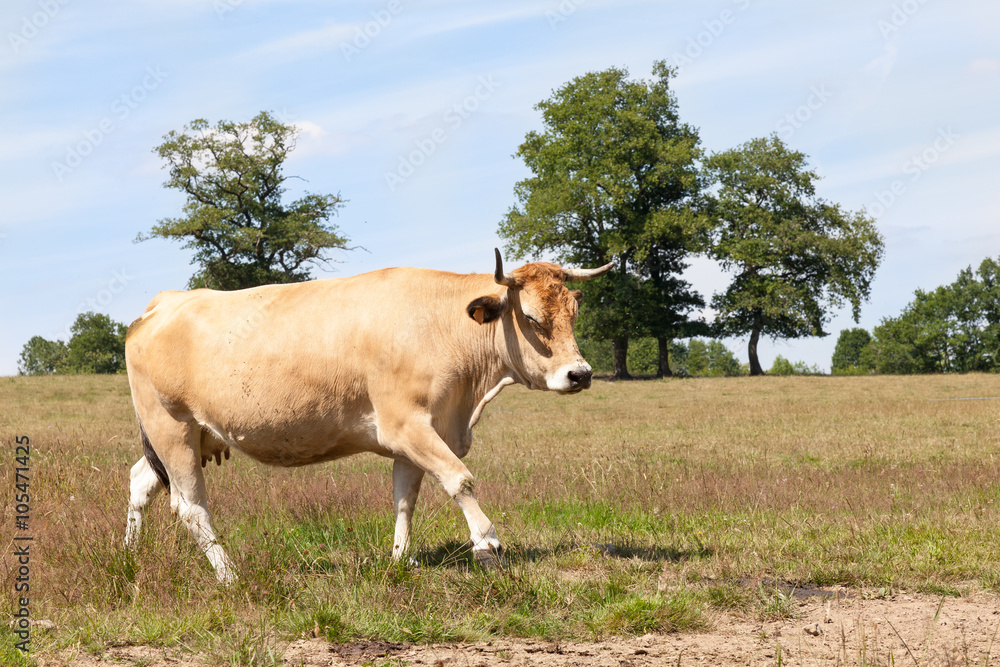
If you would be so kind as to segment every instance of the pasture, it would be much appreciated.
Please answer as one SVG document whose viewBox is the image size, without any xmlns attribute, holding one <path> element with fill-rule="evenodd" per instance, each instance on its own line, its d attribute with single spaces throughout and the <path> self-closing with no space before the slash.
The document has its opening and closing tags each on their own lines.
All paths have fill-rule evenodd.
<svg viewBox="0 0 1000 667">
<path fill-rule="evenodd" d="M 340 644 L 363 641 L 414 644 L 521 640 L 570 643 L 655 634 L 698 635 L 740 618 L 764 628 L 757 640 L 775 646 L 766 624 L 802 614 L 794 590 L 841 587 L 845 597 L 891 601 L 904 594 L 959 600 L 1000 591 L 1000 400 L 931 402 L 927 399 L 1000 395 L 994 375 L 918 377 L 762 377 L 597 383 L 575 397 L 508 388 L 486 409 L 467 463 L 478 481 L 477 496 L 508 551 L 505 568 L 486 572 L 471 561 L 463 515 L 437 485 L 425 480 L 414 519 L 414 565 L 392 563 L 391 463 L 370 455 L 290 471 L 258 465 L 239 454 L 206 472 L 213 520 L 242 577 L 236 586 L 220 588 L 205 557 L 170 513 L 165 494 L 154 502 L 135 553 L 122 550 L 129 469 L 142 452 L 125 376 L 0 377 L 0 424 L 5 448 L 0 469 L 5 534 L 13 536 L 15 435 L 31 438 L 31 617 L 53 621 L 55 628 L 34 630 L 30 660 L 13 649 L 14 637 L 4 633 L 0 664 L 59 663 L 125 646 L 161 647 L 213 664 L 279 664 L 290 642 L 307 637 Z M 14 610 L 15 558 L 4 549 L 1 612 L 9 619 Z M 901 647 L 892 653 L 884 642 L 879 659 L 910 660 Z"/>
</svg>

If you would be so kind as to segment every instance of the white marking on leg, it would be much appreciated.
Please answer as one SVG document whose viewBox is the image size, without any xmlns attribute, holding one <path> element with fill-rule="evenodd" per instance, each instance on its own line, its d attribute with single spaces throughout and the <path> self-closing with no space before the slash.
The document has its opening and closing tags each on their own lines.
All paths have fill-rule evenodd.
<svg viewBox="0 0 1000 667">
<path fill-rule="evenodd" d="M 397 459 L 393 466 L 393 492 L 396 517 L 394 543 L 392 554 L 393 559 L 398 560 L 409 551 L 411 541 L 410 537 L 412 517 L 424 472 L 407 460 Z"/>
<path fill-rule="evenodd" d="M 201 428 L 190 424 L 186 435 L 187 447 L 176 451 L 170 461 L 164 461 L 171 473 L 171 504 L 214 568 L 219 582 L 228 585 L 237 579 L 234 567 L 216 537 L 207 506 L 207 493 L 203 471 L 200 465 Z"/>
<path fill-rule="evenodd" d="M 452 495 L 453 499 L 458 504 L 467 520 L 470 532 L 470 538 L 473 553 L 494 550 L 499 551 L 501 546 L 493 524 L 480 507 L 473 490 L 473 481 L 471 476 L 461 482 L 458 493 Z"/>
<path fill-rule="evenodd" d="M 144 509 L 151 499 L 164 488 L 146 458 L 142 457 L 131 469 L 130 478 L 130 501 L 128 510 L 124 546 L 128 548 L 134 547 L 138 540 L 141 528 Z"/>
<path fill-rule="evenodd" d="M 237 577 L 232 563 L 222 547 L 218 542 L 211 521 L 210 513 L 201 503 L 191 503 L 181 496 L 178 503 L 178 515 L 185 524 L 215 570 L 219 582 L 227 585 L 236 581 Z"/>
</svg>

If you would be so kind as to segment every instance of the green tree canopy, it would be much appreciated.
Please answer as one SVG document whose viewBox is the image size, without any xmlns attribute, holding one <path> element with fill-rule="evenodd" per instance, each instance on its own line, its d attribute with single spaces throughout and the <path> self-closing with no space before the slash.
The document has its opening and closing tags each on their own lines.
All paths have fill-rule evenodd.
<svg viewBox="0 0 1000 667">
<path fill-rule="evenodd" d="M 879 373 L 890 374 L 965 372 L 1000 370 L 1000 263 L 988 257 L 974 273 L 971 267 L 962 270 L 954 282 L 927 292 L 917 289 L 914 299 L 897 318 L 886 318 L 873 330 L 873 339 L 861 353 L 860 365 Z"/>
<path fill-rule="evenodd" d="M 125 371 L 125 337 L 127 328 L 121 323 L 115 322 L 107 315 L 90 312 L 79 314 L 71 329 L 71 338 L 67 346 L 68 350 L 66 361 L 66 367 L 69 372 L 111 374 Z"/>
<path fill-rule="evenodd" d="M 125 371 L 125 340 L 126 328 L 123 324 L 113 321 L 108 315 L 91 312 L 80 313 L 70 329 L 71 337 L 68 344 L 60 340 L 50 341 L 40 336 L 33 336 L 22 350 L 18 366 L 21 375 L 34 375 L 58 373 L 88 373 L 111 374 Z"/>
<path fill-rule="evenodd" d="M 732 352 L 720 341 L 692 338 L 683 342 L 674 341 L 669 347 L 670 363 L 676 377 L 713 377 L 746 375 L 748 371 L 746 364 L 741 364 Z M 629 347 L 629 368 L 642 375 L 651 376 L 657 374 L 658 354 L 658 345 L 656 339 L 644 337 L 633 340 Z M 606 374 L 613 371 L 613 359 L 609 341 L 597 341 L 590 339 L 580 339 L 580 350 L 594 369 L 595 373 Z"/>
<path fill-rule="evenodd" d="M 698 338 L 691 338 L 686 345 L 675 343 L 671 346 L 671 357 L 676 370 L 679 374 L 694 377 L 705 377 L 738 376 L 746 374 L 745 370 L 733 353 L 720 341 L 716 340 L 706 341 Z"/>
<path fill-rule="evenodd" d="M 772 375 L 786 376 L 791 375 L 823 375 L 821 369 L 817 366 L 808 366 L 804 361 L 793 362 L 777 354 L 768 373 Z"/>
<path fill-rule="evenodd" d="M 18 361 L 18 371 L 20 375 L 39 375 L 52 374 L 63 371 L 68 352 L 66 344 L 61 340 L 51 341 L 39 336 L 33 336 L 23 348 Z"/>
<path fill-rule="evenodd" d="M 831 363 L 831 373 L 837 375 L 852 375 L 866 372 L 861 363 L 861 355 L 863 350 L 872 340 L 871 334 L 865 329 L 861 328 L 843 329 L 836 344 Z"/>
<path fill-rule="evenodd" d="M 702 187 L 695 161 L 700 155 L 696 130 L 679 121 L 676 99 L 668 85 L 674 72 L 663 62 L 654 63 L 652 82 L 629 80 L 627 70 L 615 68 L 586 74 L 571 80 L 535 107 L 542 113 L 543 131 L 529 132 L 517 152 L 533 174 L 515 185 L 517 202 L 499 225 L 509 253 L 516 257 L 551 255 L 566 265 L 597 266 L 616 258 L 619 265 L 617 272 L 583 287 L 585 297 L 580 326 L 585 336 L 614 342 L 615 377 L 627 377 L 627 341 L 639 335 L 674 336 L 685 315 L 701 301 L 686 282 L 670 276 L 684 267 L 682 259 L 690 242 L 691 203 Z"/>
<path fill-rule="evenodd" d="M 748 349 L 752 376 L 764 373 L 757 356 L 757 345 L 761 333 L 777 339 L 827 335 L 823 328 L 829 320 L 831 308 L 849 303 L 857 321 L 861 303 L 869 297 L 871 282 L 883 252 L 883 242 L 873 220 L 861 212 L 850 212 L 816 197 L 815 184 L 819 175 L 807 168 L 806 156 L 785 146 L 776 136 L 752 140 L 732 150 L 716 154 L 706 161 L 707 172 L 716 189 L 708 199 L 711 220 L 708 231 L 711 241 L 710 254 L 734 275 L 728 289 L 712 298 L 712 306 L 717 312 L 716 335 L 739 336 L 750 334 Z"/>
<path fill-rule="evenodd" d="M 312 265 L 330 261 L 324 254 L 329 249 L 347 249 L 348 240 L 328 221 L 344 203 L 339 195 L 309 193 L 289 204 L 281 202 L 288 176 L 283 175 L 283 163 L 295 146 L 297 129 L 279 121 L 264 111 L 247 123 L 220 121 L 214 127 L 201 118 L 186 125 L 183 132 L 170 131 L 155 151 L 165 162 L 170 175 L 164 186 L 184 192 L 187 196 L 183 217 L 161 219 L 147 235 L 139 234 L 138 241 L 156 238 L 184 240 L 184 247 L 194 249 L 193 261 L 199 268 L 189 281 L 189 288 L 206 287 L 225 290 L 240 289 L 264 284 L 306 281 Z"/>
<path fill-rule="evenodd" d="M 640 275 L 643 279 L 642 286 L 644 292 L 637 302 L 643 309 L 638 315 L 644 326 L 643 334 L 655 338 L 658 343 L 658 360 L 657 377 L 667 377 L 673 375 L 669 363 L 669 347 L 673 340 L 701 336 L 710 336 L 711 327 L 701 319 L 692 319 L 692 313 L 705 307 L 705 301 L 680 275 L 688 265 L 685 259 L 688 251 L 681 239 L 672 245 L 663 244 L 662 240 L 637 252 L 643 259 L 640 264 Z"/>
</svg>

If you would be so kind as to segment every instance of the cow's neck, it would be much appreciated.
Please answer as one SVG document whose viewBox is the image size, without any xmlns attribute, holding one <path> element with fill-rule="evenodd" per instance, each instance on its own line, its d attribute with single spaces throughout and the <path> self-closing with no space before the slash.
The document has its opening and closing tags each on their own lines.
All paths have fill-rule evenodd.
<svg viewBox="0 0 1000 667">
<path fill-rule="evenodd" d="M 467 378 L 463 403 L 467 406 L 468 428 L 471 429 L 479 420 L 486 405 L 496 397 L 504 387 L 517 382 L 516 376 L 511 369 L 505 355 L 501 353 L 504 337 L 501 322 L 483 325 L 477 332 L 477 339 L 471 342 L 471 349 L 475 350 Z"/>
</svg>

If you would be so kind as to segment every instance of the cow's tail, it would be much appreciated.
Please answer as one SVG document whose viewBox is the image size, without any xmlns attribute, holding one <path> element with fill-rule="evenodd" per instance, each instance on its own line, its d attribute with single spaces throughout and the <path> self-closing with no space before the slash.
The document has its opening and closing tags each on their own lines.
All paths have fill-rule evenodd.
<svg viewBox="0 0 1000 667">
<path fill-rule="evenodd" d="M 153 449 L 147 434 L 140 419 L 139 424 L 144 455 L 160 482 L 169 490 L 170 486 L 168 475 L 161 461 Z"/>
</svg>

